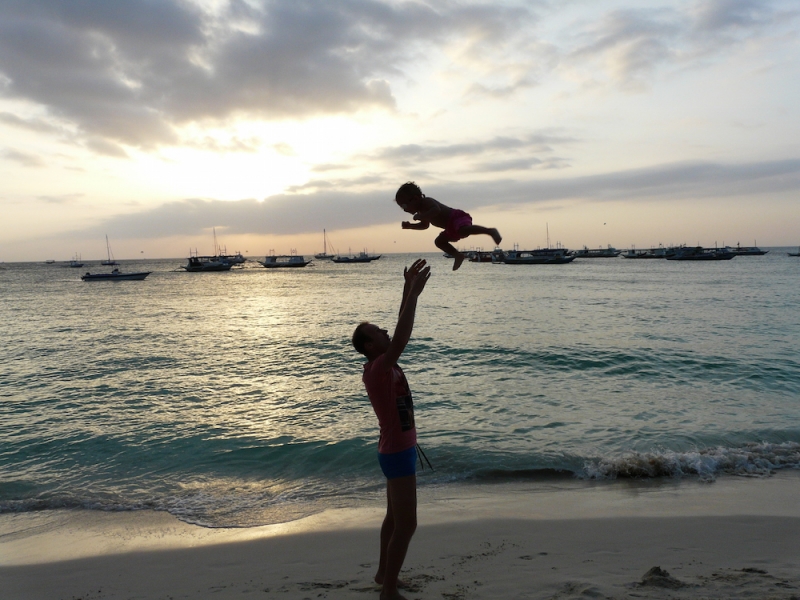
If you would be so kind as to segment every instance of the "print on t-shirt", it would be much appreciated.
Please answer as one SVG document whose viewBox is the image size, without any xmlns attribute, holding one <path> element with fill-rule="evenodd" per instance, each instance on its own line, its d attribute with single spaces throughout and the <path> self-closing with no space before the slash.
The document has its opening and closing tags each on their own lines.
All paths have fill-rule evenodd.
<svg viewBox="0 0 800 600">
<path fill-rule="evenodd" d="M 402 431 L 407 431 L 415 427 L 413 401 L 410 392 L 408 395 L 403 396 L 399 396 L 395 399 Z"/>
</svg>

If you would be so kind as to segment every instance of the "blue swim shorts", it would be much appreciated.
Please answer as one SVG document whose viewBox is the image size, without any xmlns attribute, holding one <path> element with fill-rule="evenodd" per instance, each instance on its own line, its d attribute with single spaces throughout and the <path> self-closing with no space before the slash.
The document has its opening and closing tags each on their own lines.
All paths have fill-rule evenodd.
<svg viewBox="0 0 800 600">
<path fill-rule="evenodd" d="M 416 446 L 396 453 L 386 454 L 378 453 L 378 459 L 382 470 L 387 479 L 391 479 L 408 476 L 416 474 L 416 467 L 417 457 Z"/>
</svg>

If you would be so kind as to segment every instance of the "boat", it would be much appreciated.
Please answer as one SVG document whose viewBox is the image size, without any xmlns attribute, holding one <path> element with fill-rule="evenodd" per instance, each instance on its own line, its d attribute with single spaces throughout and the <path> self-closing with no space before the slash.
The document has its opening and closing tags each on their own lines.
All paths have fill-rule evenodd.
<svg viewBox="0 0 800 600">
<path fill-rule="evenodd" d="M 46 261 L 45 259 L 45 264 L 46 264 L 50 265 L 55 264 L 56 261 L 53 259 L 47 259 Z"/>
<path fill-rule="evenodd" d="M 726 250 L 736 255 L 764 255 L 768 253 L 768 250 L 762 250 L 756 246 L 750 247 L 741 247 L 737 242 L 737 246 L 735 248 L 728 246 L 725 247 Z"/>
<path fill-rule="evenodd" d="M 699 246 L 695 247 L 683 247 L 675 248 L 675 253 L 666 257 L 666 260 L 701 261 L 724 260 L 729 260 L 734 258 L 736 254 L 729 251 L 725 248 L 720 249 L 716 248 L 705 248 Z"/>
<path fill-rule="evenodd" d="M 81 259 L 81 258 L 76 252 L 76 255 L 70 260 L 69 265 L 70 268 L 80 268 L 84 266 L 84 264 Z"/>
<path fill-rule="evenodd" d="M 238 251 L 234 254 L 227 254 L 227 249 L 220 249 L 219 257 L 228 261 L 233 265 L 245 263 L 247 259 Z"/>
<path fill-rule="evenodd" d="M 657 248 L 652 248 L 648 250 L 635 250 L 633 247 L 621 255 L 625 258 L 636 259 L 661 259 L 666 258 L 667 252 L 661 245 Z"/>
<path fill-rule="evenodd" d="M 797 253 L 786 253 L 791 257 L 800 257 L 800 246 Z"/>
<path fill-rule="evenodd" d="M 334 263 L 367 263 L 376 260 L 380 259 L 382 255 L 370 255 L 365 251 L 361 251 L 358 255 L 346 256 L 342 256 L 338 255 L 331 259 Z"/>
<path fill-rule="evenodd" d="M 116 267 L 109 273 L 100 273 L 92 274 L 88 272 L 85 275 L 81 276 L 81 280 L 86 281 L 120 281 L 143 280 L 152 272 L 143 272 L 125 273 L 121 272 Z"/>
<path fill-rule="evenodd" d="M 608 247 L 604 249 L 605 248 L 590 249 L 584 245 L 583 249 L 575 251 L 573 254 L 576 258 L 616 258 L 623 252 L 614 248 L 609 244 Z"/>
<path fill-rule="evenodd" d="M 257 261 L 266 268 L 291 268 L 304 267 L 311 263 L 311 260 L 305 260 L 304 257 L 293 253 L 288 255 L 269 255 L 265 257 L 264 261 Z"/>
<path fill-rule="evenodd" d="M 231 269 L 233 264 L 222 256 L 200 256 L 190 254 L 187 265 L 180 267 L 188 272 L 221 271 L 227 271 Z"/>
<path fill-rule="evenodd" d="M 328 247 L 326 235 L 326 231 L 324 228 L 323 233 L 323 252 L 315 254 L 313 258 L 323 260 L 332 259 L 336 256 L 333 254 L 329 254 L 327 251 Z"/>
<path fill-rule="evenodd" d="M 494 258 L 493 262 L 515 265 L 530 264 L 565 264 L 574 261 L 576 257 L 574 254 L 570 254 L 566 248 L 552 248 L 529 250 L 519 250 L 515 247 L 514 249 L 506 252 Z"/>
<path fill-rule="evenodd" d="M 112 254 L 110 250 L 110 246 L 108 241 L 108 237 L 106 234 L 107 256 L 107 260 L 102 260 L 100 264 L 105 266 L 109 266 L 118 265 L 119 263 L 115 261 Z"/>
<path fill-rule="evenodd" d="M 488 263 L 494 262 L 493 261 L 495 254 L 502 254 L 501 250 L 488 251 L 478 250 L 470 251 L 466 253 L 469 262 Z"/>
</svg>

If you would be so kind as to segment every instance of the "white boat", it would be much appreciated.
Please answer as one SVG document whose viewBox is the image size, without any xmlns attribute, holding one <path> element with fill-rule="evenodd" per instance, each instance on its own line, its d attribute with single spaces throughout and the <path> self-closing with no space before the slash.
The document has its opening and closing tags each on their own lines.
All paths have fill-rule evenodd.
<svg viewBox="0 0 800 600">
<path fill-rule="evenodd" d="M 667 257 L 667 251 L 662 245 L 657 248 L 652 248 L 648 250 L 635 250 L 633 247 L 621 255 L 625 258 L 634 259 L 662 259 Z"/>
<path fill-rule="evenodd" d="M 107 259 L 102 261 L 101 260 L 101 265 L 108 266 L 118 265 L 119 263 L 115 261 L 115 260 L 110 250 L 110 246 L 109 244 L 108 237 L 106 234 L 107 255 Z"/>
<path fill-rule="evenodd" d="M 306 261 L 303 256 L 301 256 L 294 254 L 288 255 L 269 255 L 265 257 L 264 261 L 257 261 L 266 268 L 291 268 L 304 267 L 311 263 L 311 260 Z"/>
<path fill-rule="evenodd" d="M 70 260 L 69 267 L 72 268 L 80 268 L 84 266 L 84 264 L 82 261 L 80 256 L 76 253 L 76 255 Z"/>
<path fill-rule="evenodd" d="M 119 281 L 144 280 L 151 272 L 122 273 L 116 268 L 109 273 L 102 273 L 92 274 L 88 272 L 80 278 L 84 281 Z"/>
<path fill-rule="evenodd" d="M 610 245 L 606 248 L 590 249 L 585 245 L 583 249 L 573 252 L 574 256 L 578 258 L 615 258 L 620 255 L 622 251 L 615 249 Z"/>
<path fill-rule="evenodd" d="M 762 250 L 756 246 L 750 247 L 742 247 L 738 242 L 736 247 L 725 246 L 725 250 L 726 250 L 736 255 L 744 256 L 753 255 L 764 255 L 768 253 L 768 250 Z"/>
<path fill-rule="evenodd" d="M 358 255 L 346 256 L 337 256 L 331 259 L 335 263 L 367 263 L 376 260 L 380 259 L 382 255 L 370 255 L 365 251 L 361 251 Z"/>
<path fill-rule="evenodd" d="M 187 265 L 180 267 L 188 272 L 219 271 L 227 271 L 231 269 L 233 264 L 226 259 L 220 256 L 199 256 L 195 254 L 189 256 Z"/>
<path fill-rule="evenodd" d="M 315 254 L 314 257 L 316 259 L 333 259 L 335 255 L 327 253 L 328 247 L 326 234 L 326 230 L 324 228 L 323 233 L 323 252 Z"/>
<path fill-rule="evenodd" d="M 553 248 L 529 250 L 520 250 L 516 249 L 508 251 L 498 258 L 492 259 L 495 263 L 500 262 L 513 265 L 532 264 L 565 264 L 573 261 L 576 257 L 570 253 L 566 248 Z"/>
</svg>

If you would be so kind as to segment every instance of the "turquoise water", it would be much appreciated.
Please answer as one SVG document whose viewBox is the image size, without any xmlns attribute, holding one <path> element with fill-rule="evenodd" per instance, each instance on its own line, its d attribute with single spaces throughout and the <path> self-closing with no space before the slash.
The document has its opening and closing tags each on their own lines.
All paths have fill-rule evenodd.
<svg viewBox="0 0 800 600">
<path fill-rule="evenodd" d="M 381 494 L 384 483 L 375 458 L 378 428 L 360 381 L 362 359 L 349 344 L 352 329 L 363 319 L 393 329 L 402 290 L 402 271 L 417 255 L 388 255 L 373 263 L 347 265 L 316 261 L 306 269 L 267 270 L 254 263 L 227 273 L 185 273 L 176 270 L 183 260 L 122 263 L 122 271 L 153 270 L 145 282 L 80 282 L 78 270 L 43 264 L 4 264 L 0 270 L 0 317 L 4 342 L 0 354 L 0 513 L 67 507 L 103 510 L 163 509 L 186 521 L 208 526 L 250 526 L 296 518 L 329 507 L 356 506 Z M 420 487 L 560 476 L 593 479 L 684 477 L 710 482 L 722 474 L 765 475 L 779 468 L 800 468 L 800 312 L 800 261 L 775 248 L 769 255 L 709 263 L 588 258 L 559 266 L 514 266 L 466 263 L 456 274 L 439 254 L 426 254 L 434 273 L 420 301 L 414 337 L 401 361 L 414 393 L 420 443 L 436 469 L 420 473 Z"/>
</svg>

